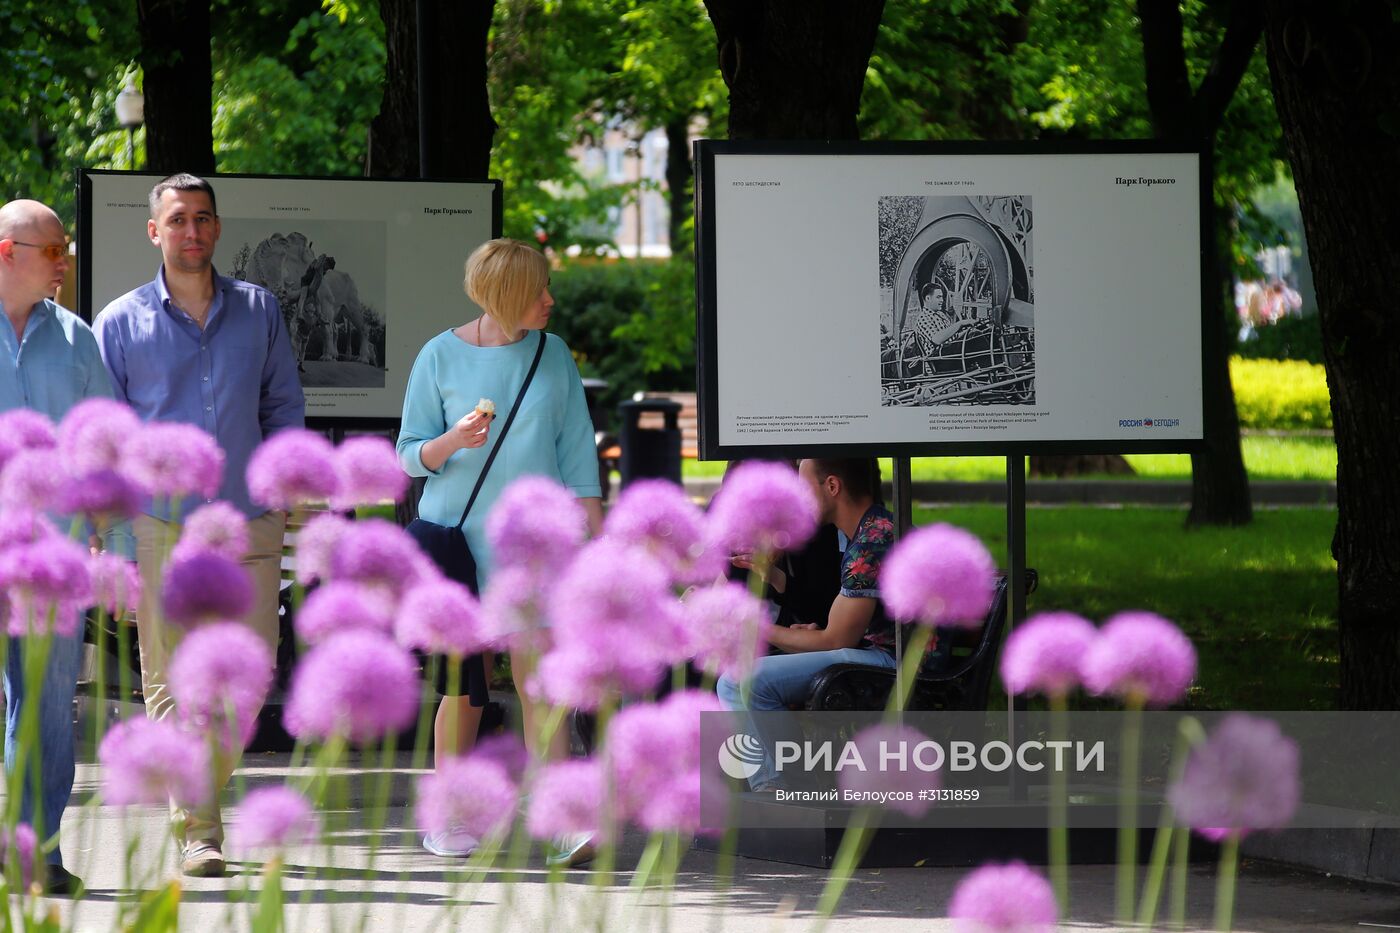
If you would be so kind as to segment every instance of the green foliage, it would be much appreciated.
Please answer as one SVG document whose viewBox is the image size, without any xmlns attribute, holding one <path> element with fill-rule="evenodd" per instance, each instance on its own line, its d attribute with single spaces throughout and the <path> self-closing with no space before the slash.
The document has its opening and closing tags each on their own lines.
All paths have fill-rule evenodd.
<svg viewBox="0 0 1400 933">
<path fill-rule="evenodd" d="M 1009 53 L 1008 28 L 1020 17 L 1015 0 L 972 3 L 965 0 L 903 0 L 886 4 L 867 72 L 858 121 L 862 139 L 972 139 L 1020 136 L 1030 129 L 1017 107 L 1013 89 L 1025 70 L 1021 61 Z"/>
<path fill-rule="evenodd" d="M 693 265 L 680 259 L 615 262 L 584 260 L 569 262 L 552 275 L 550 289 L 557 303 L 550 328 L 569 344 L 584 376 L 606 379 L 610 385 L 600 399 L 610 420 L 616 417 L 616 404 L 640 390 L 694 390 L 695 384 L 693 339 L 695 330 Z"/>
<path fill-rule="evenodd" d="M 31 0 L 7 0 L 0 22 L 0 80 L 6 88 L 0 104 L 0 201 L 25 196 L 51 204 L 70 227 L 75 219 L 75 166 L 87 163 L 88 150 L 98 136 L 105 134 L 110 144 L 107 149 L 124 157 L 126 133 L 117 126 L 112 106 L 136 51 L 134 7 L 122 0 L 74 0 L 61 4 Z"/>
<path fill-rule="evenodd" d="M 271 37 L 233 35 L 222 44 L 216 43 L 214 127 L 215 151 L 221 172 L 327 175 L 359 175 L 367 149 L 368 128 L 380 105 L 386 54 L 377 10 L 354 9 L 342 3 L 323 12 L 316 9 L 296 21 L 277 45 L 267 42 Z"/>
<path fill-rule="evenodd" d="M 1331 429 L 1332 425 L 1330 398 L 1324 370 L 1321 365 L 1298 360 L 1243 359 L 1236 357 L 1231 359 L 1230 368 L 1241 427 L 1259 430 Z"/>
</svg>

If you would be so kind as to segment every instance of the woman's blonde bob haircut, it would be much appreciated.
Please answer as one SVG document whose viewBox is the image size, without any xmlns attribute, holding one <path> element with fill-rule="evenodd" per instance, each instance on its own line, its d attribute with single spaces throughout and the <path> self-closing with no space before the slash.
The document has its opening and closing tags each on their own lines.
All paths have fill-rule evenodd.
<svg viewBox="0 0 1400 933">
<path fill-rule="evenodd" d="M 525 243 L 510 238 L 498 238 L 486 242 L 473 251 L 466 261 L 464 287 L 468 296 L 490 315 L 507 334 L 515 334 L 520 328 L 520 322 L 547 286 L 549 279 L 549 261 L 539 252 Z"/>
</svg>

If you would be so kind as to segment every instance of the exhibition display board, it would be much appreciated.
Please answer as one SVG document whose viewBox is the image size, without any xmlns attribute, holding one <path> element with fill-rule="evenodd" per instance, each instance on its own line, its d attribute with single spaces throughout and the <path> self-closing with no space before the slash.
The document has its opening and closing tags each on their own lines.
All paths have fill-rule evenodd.
<svg viewBox="0 0 1400 933">
<path fill-rule="evenodd" d="M 902 455 L 1182 451 L 1203 438 L 1203 237 L 1208 191 L 1199 151 L 1155 142 L 1071 144 L 791 143 L 701 141 L 696 144 L 700 455 L 723 460 L 745 455 Z"/>
<path fill-rule="evenodd" d="M 478 316 L 480 310 L 463 294 L 464 260 L 475 247 L 501 233 L 501 183 L 221 175 L 212 177 L 221 227 L 213 264 L 219 273 L 267 287 L 279 300 L 300 369 L 309 420 L 372 425 L 398 421 L 410 369 L 422 345 L 442 330 Z M 112 300 L 154 279 L 162 255 L 147 236 L 148 194 L 162 175 L 84 170 L 80 183 L 79 253 L 81 313 L 90 321 Z"/>
</svg>

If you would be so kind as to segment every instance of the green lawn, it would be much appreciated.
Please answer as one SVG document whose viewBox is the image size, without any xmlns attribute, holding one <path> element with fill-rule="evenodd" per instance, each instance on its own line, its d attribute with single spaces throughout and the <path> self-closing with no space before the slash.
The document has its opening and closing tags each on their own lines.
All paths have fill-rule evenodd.
<svg viewBox="0 0 1400 933">
<path fill-rule="evenodd" d="M 1298 710 L 1334 708 L 1338 681 L 1335 563 L 1328 552 L 1337 513 L 1327 508 L 1296 508 L 1256 511 L 1254 524 L 1240 529 L 1185 529 L 1182 509 L 1137 508 L 1111 509 L 1076 506 L 1027 510 L 1028 565 L 1039 570 L 1041 584 L 1029 603 L 1031 612 L 1060 609 L 1077 612 L 1097 622 L 1122 609 L 1149 609 L 1176 621 L 1192 639 L 1200 656 L 1200 674 L 1188 702 L 1195 708 L 1215 709 Z M 1004 510 L 994 505 L 915 510 L 916 525 L 945 520 L 977 533 L 1004 565 L 1006 539 Z"/>
<path fill-rule="evenodd" d="M 1292 480 L 1333 481 L 1336 473 L 1336 448 L 1331 437 L 1285 437 L 1247 436 L 1241 440 L 1247 470 L 1253 480 Z M 991 481 L 1004 479 L 1005 460 L 997 457 L 948 457 L 944 458 L 915 458 L 910 466 L 914 481 Z M 1126 457 L 1137 473 L 1137 479 L 1190 481 L 1190 461 L 1188 455 L 1133 454 Z M 703 462 L 688 460 L 683 463 L 684 476 L 696 478 L 722 476 L 725 464 L 717 461 Z M 890 461 L 884 460 L 881 468 L 887 478 L 890 474 Z"/>
</svg>

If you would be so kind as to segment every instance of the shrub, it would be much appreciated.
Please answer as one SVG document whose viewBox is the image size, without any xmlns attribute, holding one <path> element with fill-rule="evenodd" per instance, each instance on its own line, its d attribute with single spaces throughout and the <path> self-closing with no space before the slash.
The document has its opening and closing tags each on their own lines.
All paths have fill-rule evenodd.
<svg viewBox="0 0 1400 933">
<path fill-rule="evenodd" d="M 557 306 L 549 328 L 568 342 L 583 376 L 605 379 L 610 383 L 600 400 L 609 424 L 616 424 L 617 404 L 639 390 L 691 390 L 695 389 L 694 352 L 694 263 L 680 258 L 668 260 L 573 260 L 552 272 L 550 289 Z"/>
<path fill-rule="evenodd" d="M 1289 430 L 1330 429 L 1332 425 L 1329 392 L 1323 368 L 1320 364 L 1291 360 L 1255 360 L 1232 357 L 1230 367 L 1241 427 L 1258 430 Z"/>
<path fill-rule="evenodd" d="M 1318 364 L 1322 363 L 1322 342 L 1319 318 L 1316 314 L 1305 316 L 1289 315 L 1279 319 L 1276 323 L 1255 328 L 1249 338 L 1240 342 L 1237 351 L 1241 357 L 1257 359 L 1300 360 Z"/>
</svg>

